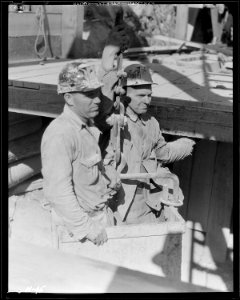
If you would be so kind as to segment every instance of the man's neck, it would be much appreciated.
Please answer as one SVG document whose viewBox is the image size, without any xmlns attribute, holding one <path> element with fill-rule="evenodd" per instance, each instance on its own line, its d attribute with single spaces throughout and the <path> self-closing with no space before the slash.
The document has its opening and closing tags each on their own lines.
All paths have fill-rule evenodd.
<svg viewBox="0 0 240 300">
<path fill-rule="evenodd" d="M 90 121 L 90 119 L 84 116 L 80 115 L 79 114 L 79 113 L 75 111 L 72 107 L 69 107 L 72 112 L 81 120 L 84 124 L 89 125 Z"/>
<path fill-rule="evenodd" d="M 142 115 L 139 115 L 128 106 L 126 110 L 126 112 L 129 116 L 130 117 L 131 117 L 135 120 L 139 119 L 141 116 Z"/>
</svg>

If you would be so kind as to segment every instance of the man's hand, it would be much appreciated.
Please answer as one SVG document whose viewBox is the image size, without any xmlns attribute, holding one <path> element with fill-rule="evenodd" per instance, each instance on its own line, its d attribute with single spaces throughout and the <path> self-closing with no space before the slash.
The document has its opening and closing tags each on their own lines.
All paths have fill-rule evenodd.
<svg viewBox="0 0 240 300">
<path fill-rule="evenodd" d="M 194 144 L 195 146 L 195 142 L 191 139 L 187 138 L 180 138 L 175 141 L 171 142 L 169 142 L 164 146 L 156 150 L 157 159 L 165 163 L 171 163 L 176 161 L 181 160 L 192 154 L 193 148 Z"/>
<path fill-rule="evenodd" d="M 121 182 L 120 177 L 118 173 L 115 169 L 114 166 L 108 165 L 106 166 L 105 167 L 105 172 L 104 176 L 108 183 L 107 184 L 107 189 L 106 194 L 111 198 L 114 196 L 121 187 Z"/>
<path fill-rule="evenodd" d="M 117 191 L 120 189 L 121 185 L 121 181 L 120 177 L 118 173 L 114 167 L 115 166 L 107 165 L 109 166 L 105 166 L 105 175 L 106 175 L 110 182 L 107 187 L 114 190 Z"/>
<path fill-rule="evenodd" d="M 92 225 L 92 227 L 90 231 L 86 237 L 86 238 L 92 242 L 97 246 L 102 245 L 108 240 L 106 231 L 100 223 L 95 221 Z"/>
<path fill-rule="evenodd" d="M 120 51 L 125 51 L 128 47 L 129 43 L 129 39 L 126 33 L 126 29 L 124 25 L 123 24 L 116 26 L 110 31 L 110 32 L 103 51 L 102 58 L 102 67 L 106 73 L 114 69 L 114 60 L 116 55 L 120 53 Z"/>
</svg>

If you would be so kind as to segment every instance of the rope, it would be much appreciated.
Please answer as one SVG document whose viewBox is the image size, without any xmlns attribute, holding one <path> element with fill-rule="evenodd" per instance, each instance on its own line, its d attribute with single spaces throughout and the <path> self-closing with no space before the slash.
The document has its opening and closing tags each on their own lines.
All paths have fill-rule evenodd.
<svg viewBox="0 0 240 300">
<path fill-rule="evenodd" d="M 45 21 L 44 23 L 45 18 L 44 9 L 43 5 L 39 5 L 39 6 L 36 11 L 36 16 L 38 20 L 39 24 L 39 27 L 37 36 L 35 42 L 34 49 L 37 56 L 43 60 L 47 59 L 46 58 L 45 53 L 46 53 L 48 48 L 48 44 L 45 29 Z M 44 42 L 44 49 L 42 52 L 38 51 L 37 46 L 39 38 L 41 34 L 42 34 Z"/>
</svg>

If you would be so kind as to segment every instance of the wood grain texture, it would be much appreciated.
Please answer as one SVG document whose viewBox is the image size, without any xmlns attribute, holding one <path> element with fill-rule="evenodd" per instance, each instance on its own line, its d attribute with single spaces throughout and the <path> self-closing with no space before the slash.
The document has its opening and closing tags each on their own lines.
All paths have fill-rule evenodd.
<svg viewBox="0 0 240 300">
<path fill-rule="evenodd" d="M 14 124 L 9 127 L 8 136 L 8 140 L 9 142 L 17 139 L 30 134 L 37 131 L 41 128 L 42 124 L 42 121 L 40 117 L 36 117 L 33 119 L 25 120 L 25 121 L 17 123 Z"/>
<path fill-rule="evenodd" d="M 150 107 L 149 111 L 158 121 L 163 132 L 169 134 L 180 135 L 197 138 L 230 142 L 233 140 L 232 123 L 232 112 L 223 112 L 213 111 L 206 109 L 193 107 L 179 106 L 168 104 L 160 104 L 156 105 L 157 100 L 155 98 L 153 103 Z"/>
<path fill-rule="evenodd" d="M 40 154 L 40 148 L 41 138 L 43 133 L 41 129 L 40 131 L 34 133 L 30 135 L 22 137 L 21 139 L 14 140 L 8 143 L 8 163 L 10 163 L 24 158 L 33 156 L 37 154 Z"/>
<path fill-rule="evenodd" d="M 198 108 L 193 107 L 179 106 L 163 103 L 160 102 L 163 100 L 154 98 L 153 104 L 150 108 L 150 112 L 160 123 L 163 132 L 171 134 L 183 135 L 192 137 L 209 139 L 223 141 L 232 141 L 232 112 L 221 112 Z M 9 110 L 26 113 L 35 114 L 42 116 L 46 116 L 55 117 L 63 111 L 64 101 L 61 96 L 57 95 L 55 89 L 46 89 L 42 88 L 40 91 L 32 89 L 20 88 L 13 86 L 9 86 Z"/>
<path fill-rule="evenodd" d="M 48 90 L 42 89 L 40 94 L 38 91 L 27 89 L 23 89 L 14 87 L 14 88 L 9 89 L 9 108 L 15 108 L 20 110 L 23 109 L 27 114 L 27 110 L 33 111 L 38 113 L 38 115 L 43 116 L 47 113 L 47 114 L 51 113 L 56 115 L 61 113 L 63 111 L 64 101 L 63 97 L 57 95 L 56 91 L 52 90 Z M 24 103 L 22 100 L 20 99 L 24 99 Z"/>
<path fill-rule="evenodd" d="M 233 148 L 232 144 L 222 143 L 218 143 L 215 163 L 214 168 L 212 189 L 211 198 L 209 202 L 209 210 L 207 226 L 207 238 L 206 243 L 209 247 L 213 256 L 215 261 L 220 262 L 224 262 L 226 258 L 228 245 L 228 240 L 230 236 L 231 219 L 233 200 Z"/>
<path fill-rule="evenodd" d="M 221 75 L 199 69 L 180 67 L 175 64 L 168 64 L 170 65 L 148 63 L 147 66 L 153 71 L 152 78 L 158 84 L 153 86 L 153 102 L 156 97 L 159 103 L 169 103 L 177 105 L 194 106 L 198 107 L 224 111 L 232 111 L 232 76 L 228 75 Z M 28 83 L 35 83 L 39 84 L 39 88 L 46 85 L 56 87 L 58 74 L 66 63 L 67 62 L 56 62 L 54 63 L 47 63 L 41 66 L 33 66 L 9 67 L 9 81 L 15 85 L 24 87 Z M 124 60 L 124 67 L 130 64 L 140 62 L 138 61 L 134 61 Z M 90 59 L 94 63 L 99 64 L 101 60 L 95 59 L 96 60 Z M 85 61 L 90 61 L 86 59 Z"/>
<path fill-rule="evenodd" d="M 189 202 L 188 206 L 187 219 L 196 222 L 201 223 L 201 226 L 205 232 L 207 231 L 208 215 L 213 183 L 213 174 L 215 163 L 215 159 L 217 148 L 217 143 L 212 141 L 205 140 L 201 140 L 195 145 L 193 166 L 192 173 L 191 183 L 190 184 L 191 188 L 189 196 Z"/>
<path fill-rule="evenodd" d="M 23 122 L 27 120 L 29 120 L 35 118 L 30 115 L 26 115 L 17 113 L 11 113 L 11 111 L 8 115 L 8 122 L 9 126 L 13 125 L 17 123 Z"/>
<path fill-rule="evenodd" d="M 37 174 L 41 173 L 41 156 L 39 155 L 34 155 L 36 156 L 29 157 L 8 165 L 8 187 L 10 188 Z"/>
<path fill-rule="evenodd" d="M 189 198 L 191 179 L 192 172 L 193 156 L 190 156 L 185 159 L 181 161 L 174 162 L 173 167 L 173 173 L 177 175 L 179 178 L 180 186 L 183 192 L 184 198 L 183 206 L 179 207 L 179 212 L 181 215 L 186 221 L 187 217 L 188 219 L 187 212 L 189 202 Z"/>
</svg>

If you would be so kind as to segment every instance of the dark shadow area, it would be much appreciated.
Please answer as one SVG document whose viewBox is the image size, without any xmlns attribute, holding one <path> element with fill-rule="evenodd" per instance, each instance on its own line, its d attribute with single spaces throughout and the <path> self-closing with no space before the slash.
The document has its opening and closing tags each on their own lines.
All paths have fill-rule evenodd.
<svg viewBox="0 0 240 300">
<path fill-rule="evenodd" d="M 181 268 L 182 246 L 182 234 L 168 234 L 165 239 L 164 246 L 163 250 L 152 258 L 152 260 L 156 265 L 160 267 L 166 277 L 166 278 L 170 278 L 172 279 L 181 281 Z"/>
<path fill-rule="evenodd" d="M 106 289 L 106 293 L 126 293 L 130 292 L 141 293 L 179 293 L 184 292 L 182 293 L 209 292 L 216 292 L 216 290 L 209 289 L 195 285 L 187 283 L 182 282 L 176 279 L 173 280 L 166 278 L 149 274 L 136 271 L 120 267 L 118 267 L 114 274 L 114 276 Z"/>
<path fill-rule="evenodd" d="M 85 6 L 84 15 L 85 21 L 83 25 L 83 35 L 82 39 L 75 39 L 71 48 L 68 55 L 68 58 L 100 58 L 105 45 L 106 40 L 111 29 L 114 27 L 116 16 L 119 11 L 119 6 L 98 6 L 92 5 L 90 6 Z M 130 47 L 143 47 L 148 46 L 147 40 L 143 37 L 137 34 L 141 26 L 136 15 L 134 13 L 129 6 L 123 6 L 124 15 L 123 19 L 123 23 L 126 27 L 127 34 L 130 38 Z"/>
</svg>

